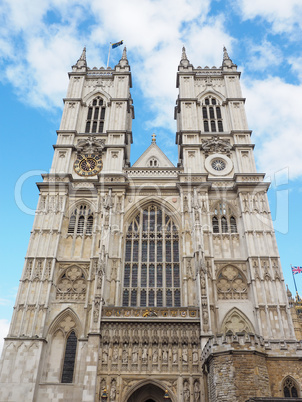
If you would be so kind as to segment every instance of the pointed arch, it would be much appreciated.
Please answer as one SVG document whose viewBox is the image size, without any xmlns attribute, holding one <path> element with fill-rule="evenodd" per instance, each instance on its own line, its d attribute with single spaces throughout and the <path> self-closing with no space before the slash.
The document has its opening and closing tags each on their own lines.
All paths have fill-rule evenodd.
<svg viewBox="0 0 302 402">
<path fill-rule="evenodd" d="M 67 232 L 68 235 L 91 235 L 93 231 L 94 214 L 95 210 L 95 205 L 87 200 L 82 200 L 84 201 L 79 200 L 70 207 L 68 212 L 69 222 Z"/>
<path fill-rule="evenodd" d="M 233 234 L 237 233 L 236 213 L 232 205 L 225 200 L 219 200 L 212 206 L 211 211 L 213 217 L 212 220 L 212 227 L 213 233 L 229 233 Z"/>
<path fill-rule="evenodd" d="M 157 387 L 164 392 L 167 390 L 169 396 L 171 401 L 173 402 L 177 402 L 176 395 L 175 397 L 174 393 L 170 387 L 165 384 L 162 384 L 161 381 L 154 379 L 146 379 L 148 380 L 143 380 L 138 382 L 129 389 L 124 398 L 125 401 L 131 401 L 130 397 L 131 398 L 135 392 L 139 391 L 139 389 L 142 389 L 147 386 L 153 386 Z"/>
<path fill-rule="evenodd" d="M 171 306 L 181 307 L 180 272 L 180 248 L 179 244 L 180 238 L 180 232 L 178 223 L 173 213 L 172 215 L 167 207 L 160 204 L 158 200 L 154 201 L 145 199 L 142 203 L 131 209 L 126 215 L 125 223 L 127 222 L 125 239 L 124 266 L 123 278 L 121 278 L 123 284 L 122 291 L 122 306 L 143 306 L 156 307 Z"/>
<path fill-rule="evenodd" d="M 81 323 L 81 321 L 76 313 L 69 307 L 67 307 L 67 308 L 57 315 L 50 325 L 47 333 L 47 337 L 52 336 L 60 329 L 62 333 L 66 335 L 73 329 L 75 330 L 77 337 L 79 337 L 83 335 L 83 327 Z M 63 325 L 65 321 L 67 325 Z"/>
<path fill-rule="evenodd" d="M 108 102 L 111 102 L 112 97 L 111 96 L 109 93 L 103 90 L 98 87 L 98 88 L 95 89 L 87 94 L 83 99 L 83 104 L 87 106 L 90 104 L 95 97 L 99 96 L 105 99 L 107 103 Z"/>
<path fill-rule="evenodd" d="M 231 332 L 234 334 L 238 332 L 255 333 L 254 327 L 253 325 L 246 315 L 240 310 L 236 307 L 234 307 L 227 313 L 222 323 L 221 328 L 221 332 L 225 334 L 229 332 Z"/>
<path fill-rule="evenodd" d="M 283 396 L 286 397 L 300 397 L 301 393 L 299 382 L 295 380 L 292 376 L 288 376 L 284 378 L 282 382 L 282 388 L 281 386 Z"/>
<path fill-rule="evenodd" d="M 220 105 L 222 105 L 222 103 L 226 101 L 226 97 L 220 92 L 219 92 L 214 88 L 210 88 L 210 90 L 207 86 L 204 90 L 197 95 L 199 102 L 201 102 L 208 96 L 212 96 L 216 98 L 220 101 Z"/>
<path fill-rule="evenodd" d="M 247 299 L 248 287 L 247 278 L 241 270 L 235 266 L 230 264 L 227 264 L 217 272 L 217 288 L 218 298 L 226 300 L 235 299 Z"/>
</svg>

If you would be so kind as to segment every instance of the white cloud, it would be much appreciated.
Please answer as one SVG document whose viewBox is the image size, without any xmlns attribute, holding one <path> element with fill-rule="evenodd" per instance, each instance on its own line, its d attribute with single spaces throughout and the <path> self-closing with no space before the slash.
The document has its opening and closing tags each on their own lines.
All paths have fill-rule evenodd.
<svg viewBox="0 0 302 402">
<path fill-rule="evenodd" d="M 255 71 L 262 71 L 273 66 L 279 66 L 283 61 L 283 56 L 281 50 L 277 46 L 266 40 L 265 40 L 260 44 L 251 44 L 253 43 L 248 44 L 249 50 L 249 58 L 246 64 L 249 68 Z"/>
<path fill-rule="evenodd" d="M 288 62 L 291 66 L 291 68 L 293 72 L 301 83 L 302 81 L 302 71 L 301 67 L 302 63 L 302 56 L 300 57 L 293 57 L 288 59 Z"/>
<path fill-rule="evenodd" d="M 246 107 L 251 130 L 253 130 L 252 141 L 256 143 L 256 157 L 260 171 L 266 172 L 271 175 L 278 171 L 288 167 L 290 179 L 295 179 L 302 174 L 301 156 L 302 152 L 302 137 L 301 133 L 302 121 L 302 115 L 298 112 L 298 108 L 302 95 L 302 86 L 298 86 L 286 83 L 277 77 L 271 77 L 263 81 L 248 81 L 246 76 L 246 80 L 243 86 L 243 93 L 247 100 Z M 253 137 L 257 137 L 254 141 Z"/>
<path fill-rule="evenodd" d="M 10 324 L 8 320 L 4 319 L 0 319 L 0 357 L 2 352 L 4 340 L 3 338 L 7 336 L 8 335 L 9 327 Z"/>
<path fill-rule="evenodd" d="M 302 5 L 301 0 L 261 0 L 236 0 L 237 6 L 241 12 L 244 19 L 252 19 L 256 17 L 259 17 L 264 19 L 271 23 L 273 28 L 277 32 L 292 32 L 298 26 L 302 29 Z"/>
</svg>

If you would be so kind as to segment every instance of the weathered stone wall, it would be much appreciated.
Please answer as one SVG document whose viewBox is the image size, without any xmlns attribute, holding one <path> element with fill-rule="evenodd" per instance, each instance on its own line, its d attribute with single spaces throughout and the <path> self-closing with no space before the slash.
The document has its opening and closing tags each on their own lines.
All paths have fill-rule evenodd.
<svg viewBox="0 0 302 402">
<path fill-rule="evenodd" d="M 280 358 L 268 358 L 267 363 L 271 392 L 271 395 L 275 397 L 283 397 L 283 391 L 282 384 L 283 386 L 283 381 L 287 376 L 291 376 L 295 381 L 299 387 L 300 395 L 301 397 L 302 372 L 302 363 L 301 359 L 297 358 Z"/>
</svg>

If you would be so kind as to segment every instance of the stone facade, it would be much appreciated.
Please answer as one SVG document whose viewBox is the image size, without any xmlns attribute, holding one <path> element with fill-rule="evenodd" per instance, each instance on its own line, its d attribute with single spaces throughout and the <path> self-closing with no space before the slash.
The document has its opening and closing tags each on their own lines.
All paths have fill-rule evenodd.
<svg viewBox="0 0 302 402">
<path fill-rule="evenodd" d="M 0 402 L 21 400 L 45 402 L 90 401 L 133 402 L 139 400 L 199 402 L 240 402 L 259 397 L 300 396 L 302 345 L 296 340 L 266 194 L 268 185 L 256 171 L 250 132 L 247 124 L 237 68 L 224 49 L 222 67 L 192 67 L 183 48 L 177 76 L 178 97 L 175 109 L 177 125 L 178 166 L 174 166 L 157 145 L 154 135 L 150 146 L 134 164 L 130 167 L 131 127 L 134 111 L 130 94 L 131 75 L 125 48 L 121 59 L 114 69 L 88 69 L 85 48 L 80 58 L 73 66 L 51 170 L 38 185 L 40 197 L 10 328 L 4 347 L 0 365 Z"/>
</svg>

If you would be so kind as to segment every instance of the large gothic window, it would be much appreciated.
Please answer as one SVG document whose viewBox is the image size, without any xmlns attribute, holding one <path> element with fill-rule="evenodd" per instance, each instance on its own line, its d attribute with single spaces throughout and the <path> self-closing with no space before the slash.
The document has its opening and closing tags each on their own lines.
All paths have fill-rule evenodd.
<svg viewBox="0 0 302 402">
<path fill-rule="evenodd" d="M 68 234 L 75 234 L 79 235 L 88 234 L 92 234 L 93 226 L 93 213 L 89 207 L 87 205 L 83 204 L 74 209 L 71 215 L 69 222 L 68 230 Z"/>
<path fill-rule="evenodd" d="M 105 112 L 106 111 L 103 99 L 99 96 L 94 99 L 93 100 L 88 109 L 86 124 L 85 133 L 103 133 L 104 130 Z"/>
<path fill-rule="evenodd" d="M 212 219 L 212 223 L 213 233 L 237 233 L 237 228 L 236 219 L 232 213 L 232 212 L 225 202 L 221 202 L 216 205 L 214 212 L 214 215 Z"/>
<path fill-rule="evenodd" d="M 210 96 L 206 98 L 203 100 L 202 113 L 204 127 L 204 131 L 207 132 L 223 132 L 223 124 L 222 119 L 221 108 L 219 104 L 219 101 L 215 98 Z"/>
<path fill-rule="evenodd" d="M 125 260 L 123 284 L 123 297 L 122 302 L 123 306 L 147 306 L 151 307 L 155 306 L 160 307 L 165 306 L 169 307 L 181 305 L 180 294 L 179 239 L 179 232 L 171 216 L 163 209 L 156 205 L 152 204 L 139 212 L 130 224 L 126 235 L 125 254 Z"/>
</svg>

